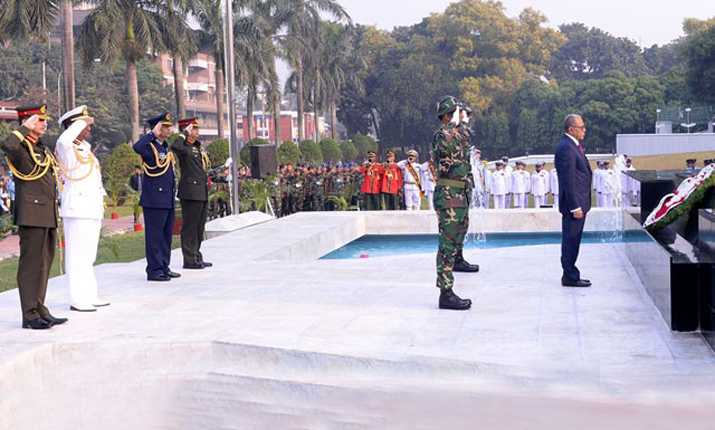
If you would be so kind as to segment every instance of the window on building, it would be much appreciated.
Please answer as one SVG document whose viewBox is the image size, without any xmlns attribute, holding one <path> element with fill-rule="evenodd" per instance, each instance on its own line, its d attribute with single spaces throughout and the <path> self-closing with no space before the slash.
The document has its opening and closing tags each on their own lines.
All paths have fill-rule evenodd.
<svg viewBox="0 0 715 430">
<path fill-rule="evenodd" d="M 173 68 L 173 61 L 170 57 L 168 60 L 167 58 L 167 68 L 170 70 L 174 69 Z"/>
</svg>

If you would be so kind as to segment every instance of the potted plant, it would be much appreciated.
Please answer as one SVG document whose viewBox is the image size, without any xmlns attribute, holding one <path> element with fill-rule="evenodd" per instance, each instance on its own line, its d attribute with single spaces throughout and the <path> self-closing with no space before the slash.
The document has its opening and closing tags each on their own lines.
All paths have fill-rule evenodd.
<svg viewBox="0 0 715 430">
<path fill-rule="evenodd" d="M 142 225 L 141 218 L 142 212 L 142 207 L 140 204 L 140 196 L 141 196 L 139 192 L 133 191 L 131 195 L 131 199 L 133 215 L 134 219 L 134 231 L 142 231 Z"/>
<path fill-rule="evenodd" d="M 105 184 L 105 190 L 107 195 L 111 202 L 112 210 L 111 219 L 118 219 L 117 207 L 118 207 L 121 200 L 128 187 L 125 182 L 124 178 L 120 178 L 113 175 L 108 177 Z"/>
</svg>

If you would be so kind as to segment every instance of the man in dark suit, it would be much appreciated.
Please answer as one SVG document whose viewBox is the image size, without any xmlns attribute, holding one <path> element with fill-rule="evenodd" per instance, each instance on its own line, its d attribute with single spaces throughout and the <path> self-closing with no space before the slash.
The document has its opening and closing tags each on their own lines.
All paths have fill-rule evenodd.
<svg viewBox="0 0 715 430">
<path fill-rule="evenodd" d="M 202 269 L 212 266 L 212 263 L 204 261 L 200 249 L 204 234 L 204 229 L 207 217 L 208 199 L 208 171 L 210 167 L 210 159 L 203 149 L 199 138 L 199 126 L 197 118 L 181 119 L 179 123 L 180 132 L 171 148 L 179 162 L 181 175 L 178 187 L 178 196 L 181 202 L 183 222 L 181 228 L 181 245 L 185 269 Z"/>
<path fill-rule="evenodd" d="M 566 287 L 590 287 L 591 281 L 580 278 L 580 272 L 575 265 L 578 257 L 581 240 L 587 214 L 591 207 L 591 193 L 592 171 L 581 142 L 585 139 L 586 128 L 581 117 L 577 115 L 569 115 L 565 118 L 564 125 L 565 133 L 558 143 L 555 154 L 555 168 L 559 172 L 558 179 L 560 193 L 559 208 L 562 215 L 562 236 L 561 261 L 563 270 L 562 285 Z"/>
<path fill-rule="evenodd" d="M 17 108 L 20 124 L 20 128 L 12 133 L 2 147 L 15 180 L 17 193 L 15 201 L 14 222 L 18 227 L 20 239 L 20 255 L 17 276 L 22 312 L 22 327 L 29 329 L 45 329 L 64 323 L 67 319 L 54 317 L 44 304 L 50 270 L 54 257 L 56 245 L 58 220 L 56 171 L 53 157 L 50 152 L 44 145 L 40 137 L 47 132 L 47 122 L 50 118 L 46 113 L 46 105 Z"/>
<path fill-rule="evenodd" d="M 174 225 L 175 205 L 175 180 L 173 155 L 169 150 L 166 140 L 171 134 L 172 123 L 168 111 L 152 118 L 147 121 L 152 130 L 133 145 L 133 150 L 141 156 L 143 164 L 142 191 L 139 204 L 143 207 L 145 226 L 145 249 L 147 261 L 146 273 L 148 281 L 168 281 L 181 275 L 170 270 L 171 243 Z"/>
<path fill-rule="evenodd" d="M 130 178 L 130 183 L 129 181 L 130 188 L 136 192 L 140 192 L 142 187 L 142 170 L 141 166 L 137 165 L 134 168 L 134 174 Z"/>
</svg>

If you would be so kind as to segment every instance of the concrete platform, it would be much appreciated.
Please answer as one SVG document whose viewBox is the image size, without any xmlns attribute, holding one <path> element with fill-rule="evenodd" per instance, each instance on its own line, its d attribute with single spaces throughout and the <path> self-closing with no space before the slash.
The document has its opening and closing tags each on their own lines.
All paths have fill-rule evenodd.
<svg viewBox="0 0 715 430">
<path fill-rule="evenodd" d="M 595 287 L 588 289 L 567 289 L 560 286 L 559 246 L 548 246 L 469 250 L 467 257 L 484 268 L 479 274 L 457 274 L 457 293 L 474 299 L 475 305 L 468 313 L 437 310 L 433 254 L 349 260 L 317 260 L 318 248 L 335 246 L 349 236 L 364 234 L 366 213 L 354 214 L 300 214 L 254 226 L 204 242 L 204 256 L 216 266 L 202 271 L 182 270 L 183 276 L 168 283 L 146 283 L 143 262 L 97 266 L 101 294 L 113 304 L 93 314 L 68 313 L 64 278 L 52 279 L 47 303 L 56 316 L 69 316 L 69 323 L 41 333 L 20 329 L 17 291 L 0 294 L 0 429 L 362 429 L 633 429 L 712 428 L 711 410 L 715 402 L 715 356 L 700 335 L 670 333 L 617 244 L 583 246 L 579 266 Z M 172 256 L 176 270 L 181 267 L 179 251 Z"/>
</svg>

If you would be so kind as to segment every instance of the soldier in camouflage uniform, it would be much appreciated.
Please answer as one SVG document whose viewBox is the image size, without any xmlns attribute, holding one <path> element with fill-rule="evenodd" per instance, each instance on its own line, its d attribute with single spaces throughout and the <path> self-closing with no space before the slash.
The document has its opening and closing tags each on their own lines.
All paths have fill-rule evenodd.
<svg viewBox="0 0 715 430">
<path fill-rule="evenodd" d="M 462 299 L 453 292 L 454 277 L 453 270 L 458 250 L 468 230 L 468 203 L 467 190 L 471 167 L 468 149 L 463 141 L 463 137 L 452 120 L 454 115 L 458 115 L 458 101 L 453 96 L 446 96 L 438 103 L 437 112 L 441 125 L 433 137 L 431 151 L 432 158 L 437 169 L 437 183 L 434 194 L 434 205 L 438 216 L 439 228 L 439 247 L 436 260 L 437 270 L 437 286 L 440 290 L 439 309 L 468 310 L 473 303 L 468 299 Z"/>
<path fill-rule="evenodd" d="M 312 192 L 312 211 L 321 211 L 325 210 L 326 190 L 325 182 L 325 178 L 323 174 L 319 172 L 315 172 L 314 179 L 311 184 Z"/>
</svg>

